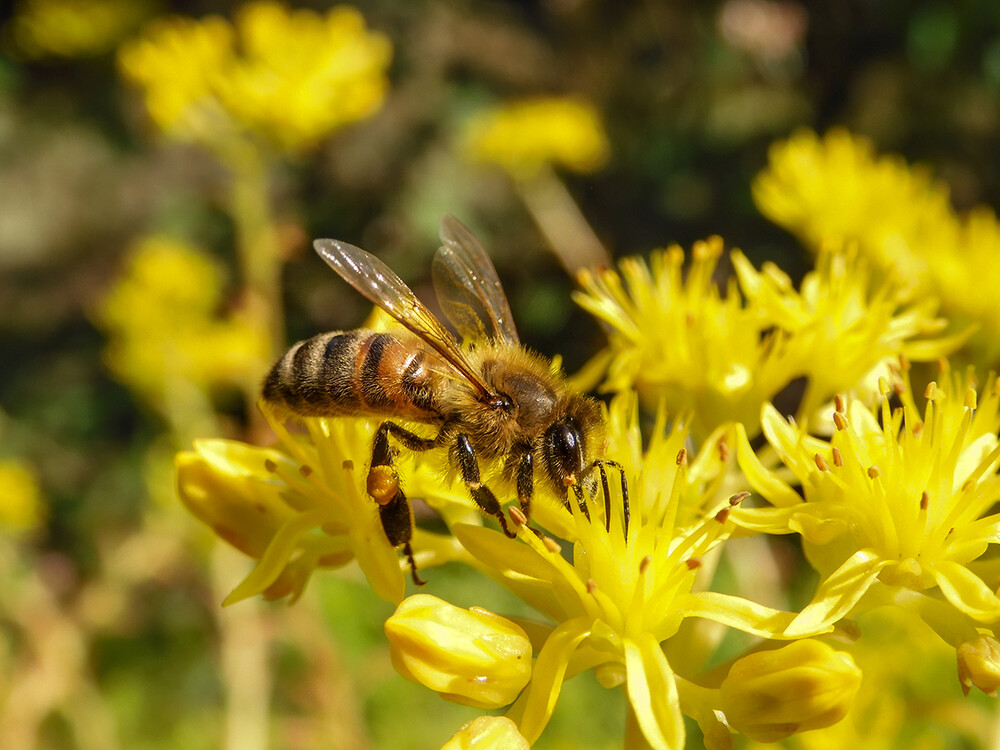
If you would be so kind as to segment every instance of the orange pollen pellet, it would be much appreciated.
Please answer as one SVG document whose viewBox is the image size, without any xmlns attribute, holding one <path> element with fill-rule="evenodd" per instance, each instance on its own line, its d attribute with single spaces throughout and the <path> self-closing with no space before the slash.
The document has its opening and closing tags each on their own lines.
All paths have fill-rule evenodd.
<svg viewBox="0 0 1000 750">
<path fill-rule="evenodd" d="M 820 453 L 816 453 L 814 457 L 815 463 L 818 469 L 825 472 L 829 470 L 829 466 L 824 458 Z"/>
<path fill-rule="evenodd" d="M 842 455 L 838 447 L 832 447 L 832 457 L 834 465 L 838 467 L 843 467 L 843 460 Z"/>
<path fill-rule="evenodd" d="M 880 472 L 877 466 L 873 466 L 869 467 L 867 471 L 868 476 L 872 479 L 876 479 L 880 476 Z"/>
<path fill-rule="evenodd" d="M 846 417 L 839 413 L 835 411 L 833 419 L 837 429 L 842 431 L 846 429 L 848 423 Z"/>
</svg>

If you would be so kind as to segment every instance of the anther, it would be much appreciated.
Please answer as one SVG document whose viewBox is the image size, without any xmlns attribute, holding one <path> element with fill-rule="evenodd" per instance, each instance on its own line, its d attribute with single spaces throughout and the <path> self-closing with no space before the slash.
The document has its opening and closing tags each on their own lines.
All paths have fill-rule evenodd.
<svg viewBox="0 0 1000 750">
<path fill-rule="evenodd" d="M 589 578 L 586 584 L 587 593 L 593 595 L 596 591 L 598 587 L 597 582 L 593 578 Z"/>
<path fill-rule="evenodd" d="M 873 466 L 869 467 L 867 471 L 867 475 L 872 479 L 877 479 L 880 475 L 880 471 L 877 466 L 873 465 Z"/>
<path fill-rule="evenodd" d="M 843 467 L 843 460 L 842 455 L 838 447 L 832 447 L 832 459 L 835 466 L 839 467 Z"/>
<path fill-rule="evenodd" d="M 964 402 L 964 406 L 969 409 L 977 409 L 977 394 L 974 388 L 969 388 L 966 392 Z"/>
<path fill-rule="evenodd" d="M 843 415 L 835 411 L 833 419 L 836 426 L 838 430 L 842 431 L 846 429 L 848 424 L 847 419 Z"/>
<path fill-rule="evenodd" d="M 525 526 L 528 522 L 528 518 L 519 507 L 512 507 L 508 509 L 508 513 L 512 521 L 518 526 Z"/>
<path fill-rule="evenodd" d="M 639 564 L 639 571 L 640 575 L 644 575 L 648 569 L 652 562 L 652 557 L 648 555 L 643 557 Z"/>
<path fill-rule="evenodd" d="M 924 491 L 921 496 L 920 501 L 920 510 L 925 511 L 928 509 L 929 503 L 929 495 L 927 491 Z"/>
<path fill-rule="evenodd" d="M 892 389 L 888 381 L 883 375 L 878 378 L 878 389 L 882 396 L 888 396 Z"/>
<path fill-rule="evenodd" d="M 342 462 L 342 469 L 345 471 L 354 471 L 354 464 L 352 460 L 348 459 Z"/>
<path fill-rule="evenodd" d="M 302 464 L 299 469 L 300 474 L 304 477 L 309 477 L 313 473 L 313 469 L 308 465 Z"/>
<path fill-rule="evenodd" d="M 724 524 L 728 519 L 731 513 L 731 507 L 725 507 L 719 511 L 715 514 L 714 519 L 718 522 Z"/>
<path fill-rule="evenodd" d="M 938 388 L 936 382 L 930 381 L 927 385 L 924 392 L 924 397 L 929 400 L 934 401 L 937 397 L 938 392 Z"/>
<path fill-rule="evenodd" d="M 907 356 L 901 353 L 899 356 L 899 361 L 900 369 L 905 372 L 910 370 L 911 366 L 910 362 Z"/>
<path fill-rule="evenodd" d="M 839 413 L 845 413 L 845 402 L 843 397 L 841 394 L 837 394 L 834 399 L 835 411 Z M 881 384 L 881 378 L 880 381 Z"/>
<path fill-rule="evenodd" d="M 742 502 L 745 499 L 751 496 L 752 493 L 748 491 L 742 491 L 731 495 L 728 501 L 731 506 L 735 506 Z"/>
<path fill-rule="evenodd" d="M 720 459 L 723 463 L 727 462 L 730 456 L 730 450 L 725 436 L 722 436 L 719 440 L 717 444 Z"/>
<path fill-rule="evenodd" d="M 829 466 L 824 458 L 820 453 L 816 453 L 814 457 L 815 464 L 819 470 L 825 472 L 829 470 Z"/>
<path fill-rule="evenodd" d="M 702 564 L 699 558 L 690 558 L 684 561 L 686 566 L 689 570 L 696 570 L 701 567 Z"/>
<path fill-rule="evenodd" d="M 555 540 L 547 536 L 542 539 L 544 545 L 548 551 L 554 554 L 561 554 L 561 547 Z"/>
<path fill-rule="evenodd" d="M 683 448 L 678 451 L 676 458 L 676 464 L 679 466 L 686 465 L 686 449 Z"/>
<path fill-rule="evenodd" d="M 273 473 L 277 471 L 277 466 L 275 462 L 270 459 L 266 459 L 264 463 L 264 467 L 268 472 Z"/>
</svg>

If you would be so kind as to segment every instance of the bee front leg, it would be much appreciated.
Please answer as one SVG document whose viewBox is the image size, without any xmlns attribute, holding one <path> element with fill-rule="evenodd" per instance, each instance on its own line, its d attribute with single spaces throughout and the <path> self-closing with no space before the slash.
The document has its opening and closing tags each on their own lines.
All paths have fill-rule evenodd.
<svg viewBox="0 0 1000 750">
<path fill-rule="evenodd" d="M 415 584 L 421 587 L 425 583 L 418 575 L 411 545 L 414 522 L 412 508 L 400 486 L 398 474 L 393 463 L 394 452 L 389 443 L 388 437 L 390 433 L 406 447 L 416 451 L 428 450 L 437 444 L 434 439 L 425 439 L 391 422 L 384 422 L 379 426 L 374 438 L 371 464 L 367 478 L 367 492 L 378 505 L 381 524 L 388 540 L 393 547 L 402 547 L 410 567 L 412 577 Z"/>
<path fill-rule="evenodd" d="M 453 447 L 453 454 L 465 484 L 473 499 L 483 512 L 496 518 L 506 536 L 514 539 L 517 535 L 509 530 L 506 517 L 500 504 L 492 491 L 482 483 L 478 461 L 474 451 L 466 435 L 458 434 Z"/>
</svg>

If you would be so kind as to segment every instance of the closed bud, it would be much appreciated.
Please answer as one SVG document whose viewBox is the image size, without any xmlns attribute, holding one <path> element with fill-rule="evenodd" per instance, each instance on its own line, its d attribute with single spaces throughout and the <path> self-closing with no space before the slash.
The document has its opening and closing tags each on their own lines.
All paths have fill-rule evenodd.
<svg viewBox="0 0 1000 750">
<path fill-rule="evenodd" d="M 481 608 L 462 609 L 431 595 L 418 594 L 405 599 L 384 625 L 390 645 L 393 665 L 400 674 L 437 692 L 447 699 L 458 703 L 484 708 L 497 708 L 511 703 L 529 681 L 531 674 L 531 644 L 524 630 L 515 623 Z"/>
<path fill-rule="evenodd" d="M 846 715 L 860 685 L 861 673 L 850 655 L 836 650 L 816 640 L 800 640 L 774 650 L 753 653 L 737 661 L 721 685 L 722 708 L 731 727 L 759 742 L 774 742 L 799 732 L 827 727 L 837 722 Z"/>
<path fill-rule="evenodd" d="M 1000 685 L 1000 644 L 994 636 L 981 635 L 975 639 L 962 643 L 957 650 L 959 680 L 963 691 L 967 696 L 972 686 L 976 687 L 988 695 L 995 696 Z"/>
<path fill-rule="evenodd" d="M 481 716 L 464 725 L 440 750 L 529 750 L 530 746 L 528 742 L 519 732 L 514 722 L 506 717 Z"/>
</svg>

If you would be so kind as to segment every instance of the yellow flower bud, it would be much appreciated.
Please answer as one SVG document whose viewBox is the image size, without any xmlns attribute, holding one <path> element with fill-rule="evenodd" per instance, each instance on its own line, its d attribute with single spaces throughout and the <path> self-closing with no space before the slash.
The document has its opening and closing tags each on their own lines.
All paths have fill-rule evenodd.
<svg viewBox="0 0 1000 750">
<path fill-rule="evenodd" d="M 511 703 L 528 682 L 531 674 L 531 644 L 524 630 L 515 623 L 481 608 L 462 609 L 433 596 L 418 594 L 405 599 L 384 625 L 390 645 L 393 664 L 399 673 L 438 692 L 445 698 L 458 703 L 484 708 L 497 708 Z"/>
<path fill-rule="evenodd" d="M 737 661 L 721 685 L 722 708 L 730 725 L 755 741 L 774 742 L 799 732 L 831 726 L 845 716 L 860 685 L 861 673 L 851 656 L 816 640 L 800 640 L 774 650 L 753 653 Z"/>
<path fill-rule="evenodd" d="M 440 750 L 529 750 L 530 746 L 526 739 L 519 733 L 516 724 L 506 717 L 481 716 L 464 725 Z"/>
<path fill-rule="evenodd" d="M 982 635 L 975 639 L 962 643 L 957 650 L 959 680 L 963 691 L 967 695 L 973 685 L 988 695 L 995 696 L 1000 685 L 1000 642 L 993 636 Z"/>
</svg>

